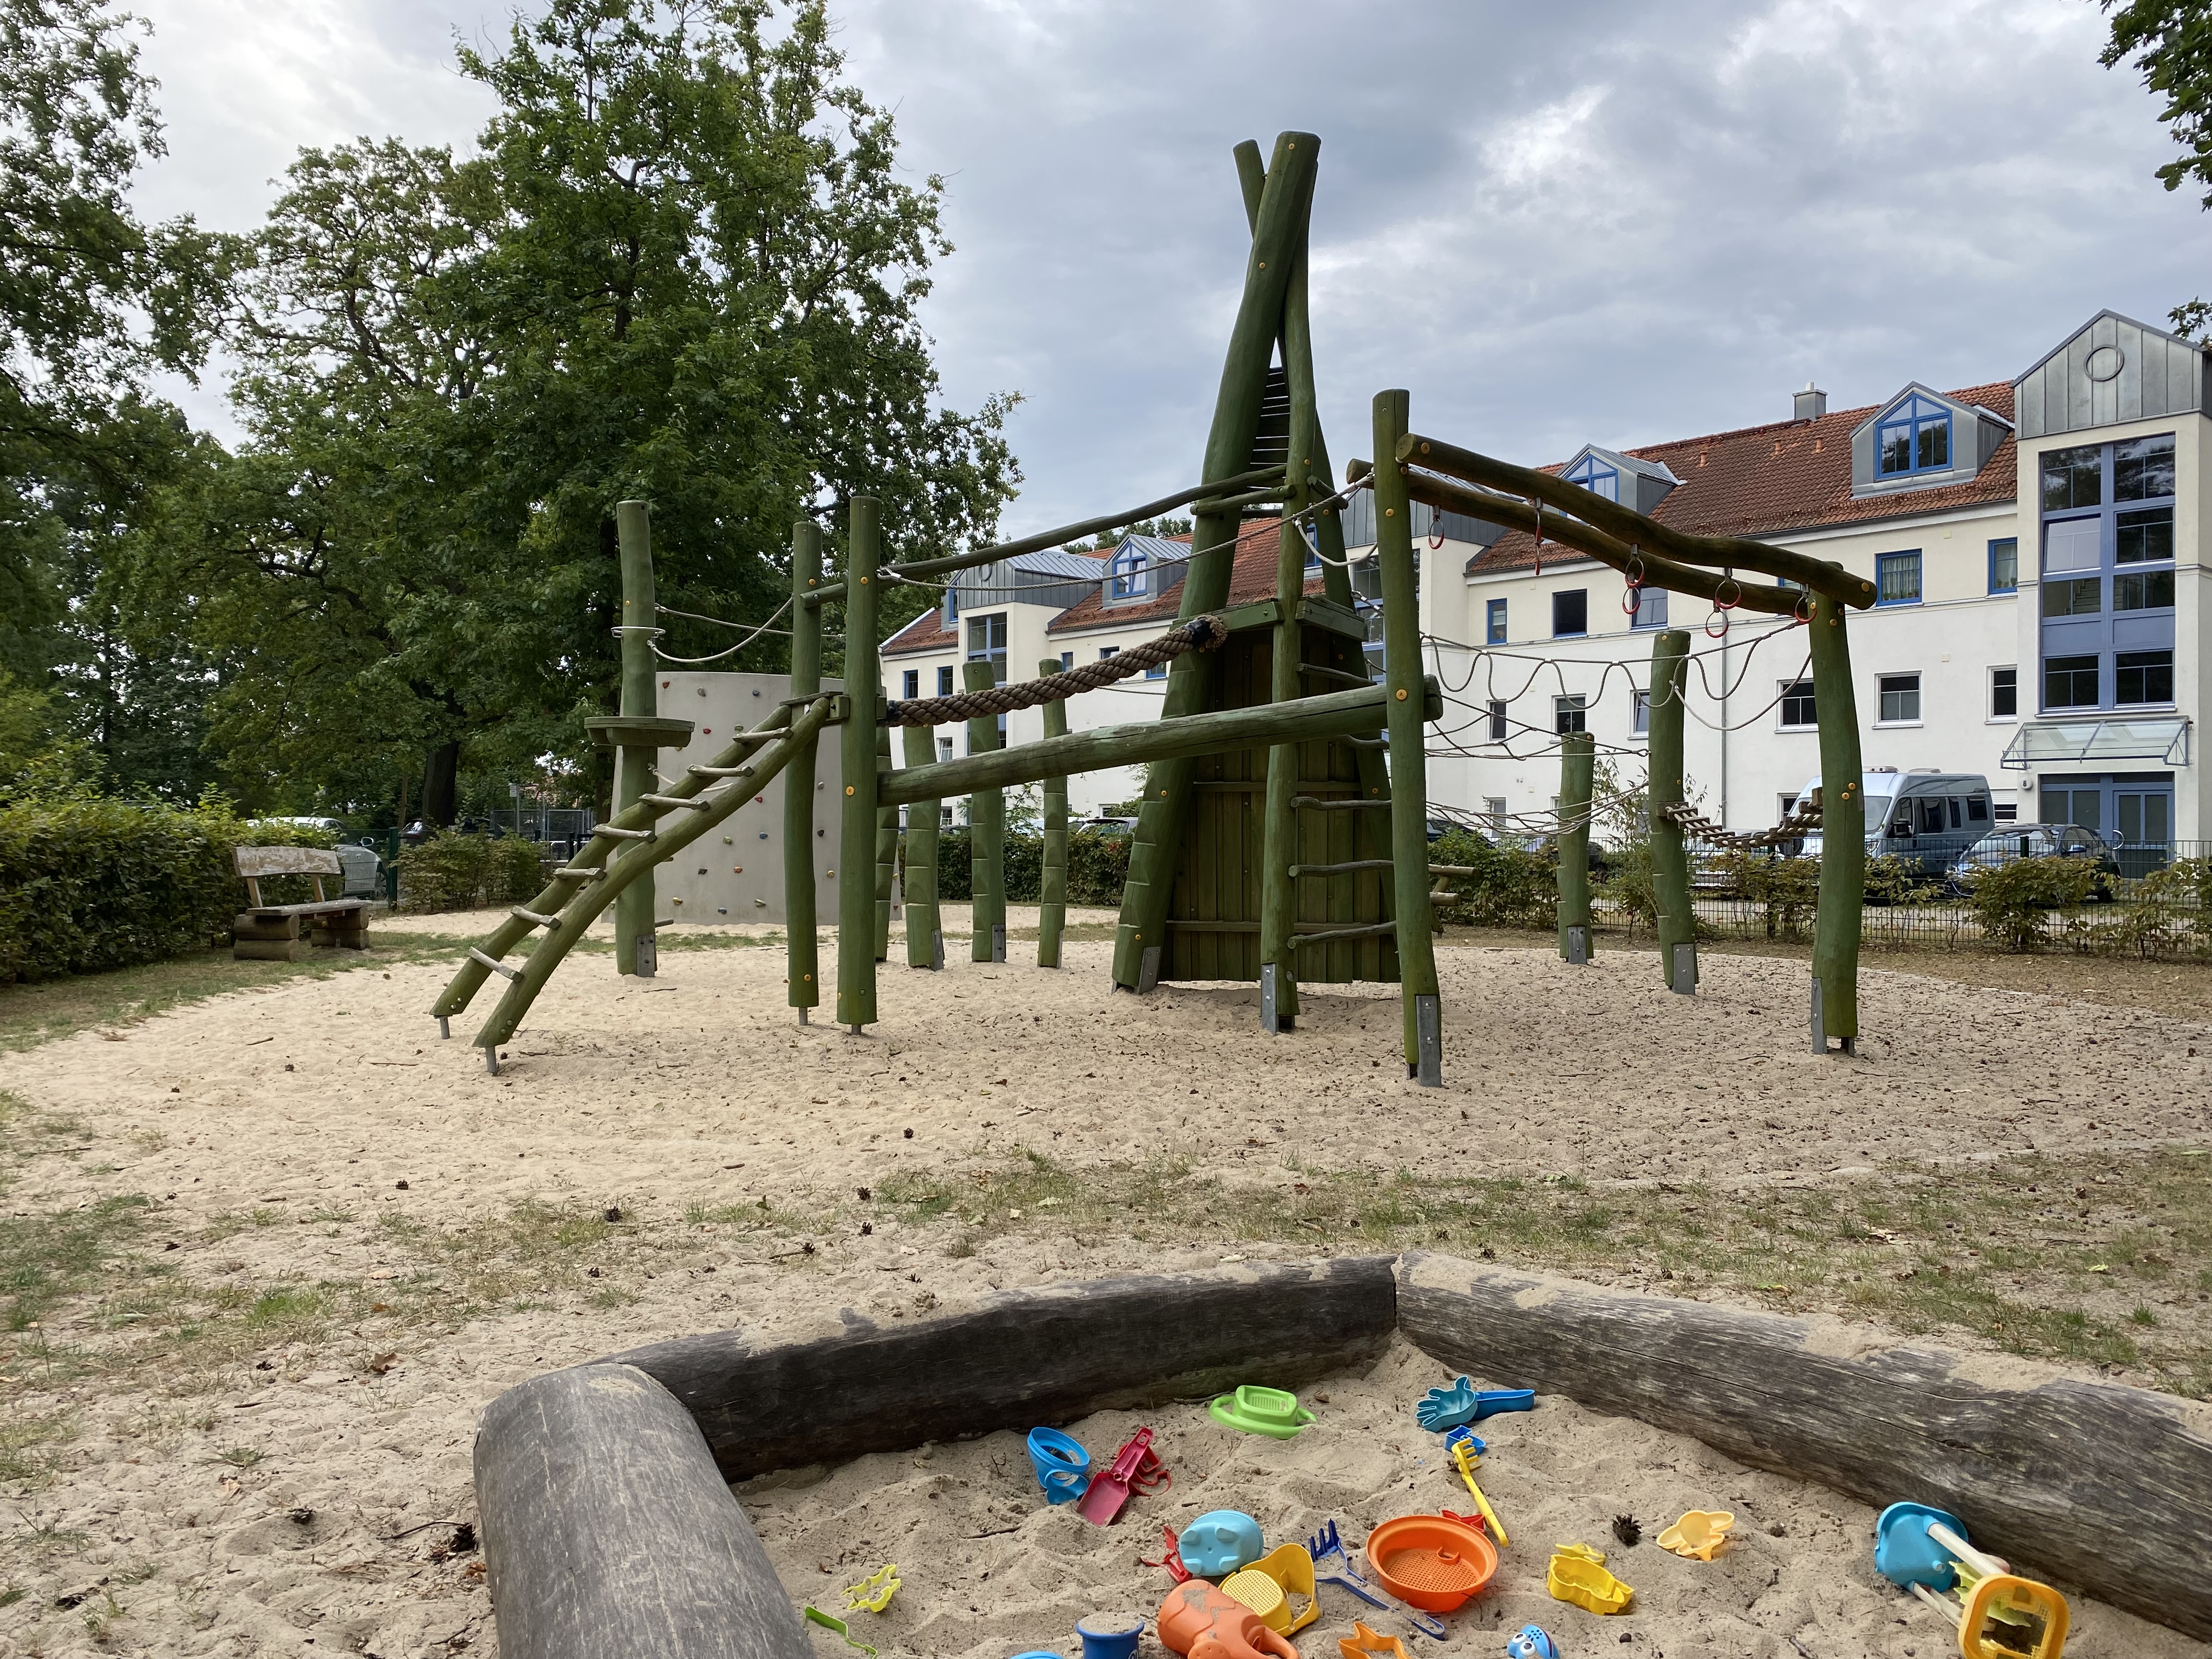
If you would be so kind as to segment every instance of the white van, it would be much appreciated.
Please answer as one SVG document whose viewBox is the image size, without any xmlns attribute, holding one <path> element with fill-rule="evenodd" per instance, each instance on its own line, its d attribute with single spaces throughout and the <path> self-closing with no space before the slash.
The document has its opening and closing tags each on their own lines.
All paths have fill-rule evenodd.
<svg viewBox="0 0 2212 1659">
<path fill-rule="evenodd" d="M 1941 875 L 1993 827 L 1990 789 L 1984 776 L 1917 769 L 1904 773 L 1885 766 L 1862 774 L 1865 805 L 1866 848 L 1869 856 L 1902 856 L 1923 874 Z M 1816 831 L 1806 838 L 1804 851 L 1808 856 L 1818 856 L 1822 836 Z M 1806 800 L 1822 783 L 1818 775 L 1808 782 L 1797 799 Z"/>
</svg>

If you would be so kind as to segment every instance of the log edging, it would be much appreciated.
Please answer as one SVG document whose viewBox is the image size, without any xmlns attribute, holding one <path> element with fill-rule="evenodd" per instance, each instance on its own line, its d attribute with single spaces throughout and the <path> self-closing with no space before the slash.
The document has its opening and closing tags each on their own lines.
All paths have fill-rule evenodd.
<svg viewBox="0 0 2212 1659">
<path fill-rule="evenodd" d="M 808 1641 L 727 1482 L 760 1473 L 1209 1394 L 1249 1381 L 1292 1388 L 1379 1357 L 1395 1332 L 1444 1364 L 1690 1435 L 1747 1465 L 1820 1483 L 1875 1505 L 1911 1498 L 1960 1513 L 1981 1544 L 2029 1571 L 2197 1638 L 2212 1638 L 2212 1611 L 2185 1591 L 2212 1526 L 2212 1411 L 2148 1391 L 2057 1376 L 2022 1383 L 1977 1360 L 1830 1320 L 1790 1318 L 1583 1285 L 1566 1279 L 1419 1253 L 1175 1275 L 1134 1276 L 1003 1294 L 970 1312 L 884 1328 L 848 1310 L 842 1334 L 795 1343 L 755 1343 L 734 1329 L 666 1341 L 530 1379 L 490 1402 L 474 1452 L 480 1523 L 506 1659 L 800 1659 Z"/>
</svg>

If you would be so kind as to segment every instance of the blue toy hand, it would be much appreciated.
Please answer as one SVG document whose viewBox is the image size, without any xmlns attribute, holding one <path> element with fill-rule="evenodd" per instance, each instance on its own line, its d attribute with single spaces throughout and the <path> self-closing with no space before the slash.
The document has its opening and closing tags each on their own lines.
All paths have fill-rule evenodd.
<svg viewBox="0 0 2212 1659">
<path fill-rule="evenodd" d="M 1462 1376 L 1451 1386 L 1431 1389 L 1416 1407 L 1417 1423 L 1425 1431 L 1438 1431 L 1467 1424 L 1474 1419 L 1478 1411 L 1478 1396 L 1468 1376 Z"/>
</svg>

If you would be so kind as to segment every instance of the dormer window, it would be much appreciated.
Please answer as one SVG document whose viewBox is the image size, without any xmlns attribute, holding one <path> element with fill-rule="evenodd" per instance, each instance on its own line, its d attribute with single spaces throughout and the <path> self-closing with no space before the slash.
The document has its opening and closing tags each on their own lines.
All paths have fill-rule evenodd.
<svg viewBox="0 0 2212 1659">
<path fill-rule="evenodd" d="M 1109 567 L 1109 599 L 1115 601 L 1145 597 L 1148 590 L 1148 572 L 1144 551 L 1134 546 L 1125 544 L 1114 554 Z"/>
<path fill-rule="evenodd" d="M 1564 475 L 1568 482 L 1577 484 L 1609 501 L 1619 501 L 1619 474 L 1617 470 L 1594 453 L 1586 455 Z"/>
<path fill-rule="evenodd" d="M 1916 394 L 1905 399 L 1887 416 L 1877 428 L 1876 450 L 1879 475 L 1884 477 L 1903 477 L 1919 472 L 1948 471 L 1951 466 L 1951 411 L 1943 405 Z"/>
<path fill-rule="evenodd" d="M 946 586 L 942 606 L 942 619 L 944 627 L 948 630 L 955 629 L 959 615 L 957 579 Z"/>
</svg>

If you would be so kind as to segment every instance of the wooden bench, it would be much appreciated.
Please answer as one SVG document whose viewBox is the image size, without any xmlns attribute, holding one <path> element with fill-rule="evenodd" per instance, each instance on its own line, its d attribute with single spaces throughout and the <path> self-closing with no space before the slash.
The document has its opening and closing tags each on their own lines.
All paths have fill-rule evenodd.
<svg viewBox="0 0 2212 1659">
<path fill-rule="evenodd" d="M 302 955 L 301 921 L 307 921 L 313 945 L 364 949 L 371 900 L 324 897 L 324 878 L 342 876 L 341 862 L 335 850 L 306 847 L 240 847 L 234 849 L 235 868 L 247 887 L 248 907 L 236 915 L 234 927 L 234 959 L 297 961 Z M 263 903 L 259 886 L 261 878 L 285 875 L 307 875 L 313 880 L 314 902 L 285 905 Z"/>
</svg>

